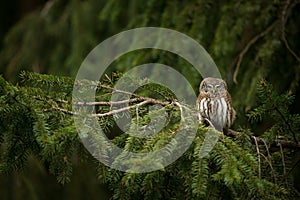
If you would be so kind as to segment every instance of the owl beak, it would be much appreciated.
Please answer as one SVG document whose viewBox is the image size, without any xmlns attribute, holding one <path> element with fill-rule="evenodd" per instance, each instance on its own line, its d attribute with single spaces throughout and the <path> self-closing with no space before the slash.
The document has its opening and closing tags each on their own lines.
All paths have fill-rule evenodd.
<svg viewBox="0 0 300 200">
<path fill-rule="evenodd" d="M 216 92 L 215 88 L 214 90 L 213 88 L 212 93 L 215 94 Z"/>
</svg>

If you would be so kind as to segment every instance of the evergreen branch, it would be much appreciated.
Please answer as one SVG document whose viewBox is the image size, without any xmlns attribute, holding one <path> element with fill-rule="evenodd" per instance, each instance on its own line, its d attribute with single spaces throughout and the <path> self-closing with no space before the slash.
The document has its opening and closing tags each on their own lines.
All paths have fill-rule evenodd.
<svg viewBox="0 0 300 200">
<path fill-rule="evenodd" d="M 50 99 L 56 102 L 67 104 L 69 103 L 69 101 L 61 99 L 54 98 L 50 96 L 45 96 L 45 98 Z M 37 100 L 44 101 L 46 103 L 48 103 L 48 101 L 45 101 L 47 100 L 40 98 L 42 97 L 37 96 L 33 96 L 33 98 Z"/>
<path fill-rule="evenodd" d="M 267 34 L 274 28 L 278 21 L 279 20 L 276 20 L 265 30 L 254 37 L 248 42 L 244 48 L 239 54 L 235 60 L 236 60 L 236 67 L 233 76 L 233 82 L 236 84 L 238 84 L 237 80 L 237 76 L 240 68 L 241 63 L 245 54 L 247 53 L 251 46 L 257 42 L 257 40 L 263 37 Z"/>
<path fill-rule="evenodd" d="M 297 1 L 293 3 L 289 8 L 289 6 L 291 2 L 290 0 L 287 0 L 282 11 L 281 16 L 281 37 L 287 49 L 298 62 L 300 62 L 300 58 L 292 49 L 288 43 L 286 36 L 286 31 L 285 33 L 286 27 L 285 29 L 289 13 L 293 8 L 295 6 L 300 3 L 300 1 Z"/>
<path fill-rule="evenodd" d="M 271 93 L 272 92 L 268 91 L 267 85 L 263 80 L 259 83 L 263 86 L 264 91 L 267 96 L 269 101 L 272 105 L 272 106 L 275 110 L 280 116 L 283 120 L 284 122 L 287 126 L 289 130 L 293 135 L 294 140 L 297 144 L 298 142 L 296 138 L 296 134 L 293 130 L 290 123 L 288 121 L 285 117 L 283 113 L 282 113 L 277 105 L 276 105 L 271 97 Z"/>
</svg>

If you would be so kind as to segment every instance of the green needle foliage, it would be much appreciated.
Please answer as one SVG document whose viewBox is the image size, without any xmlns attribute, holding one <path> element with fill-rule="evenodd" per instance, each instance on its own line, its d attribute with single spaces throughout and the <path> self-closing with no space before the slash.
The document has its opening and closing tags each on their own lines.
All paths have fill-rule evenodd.
<svg viewBox="0 0 300 200">
<path fill-rule="evenodd" d="M 1 138 L 5 145 L 2 155 L 0 168 L 2 172 L 10 172 L 15 169 L 22 169 L 29 154 L 33 154 L 43 161 L 49 166 L 49 170 L 52 174 L 56 175 L 59 182 L 63 183 L 68 182 L 72 171 L 72 165 L 70 161 L 74 153 L 78 148 L 80 144 L 77 132 L 74 127 L 73 118 L 56 109 L 57 107 L 69 109 L 70 105 L 65 103 L 71 99 L 70 93 L 72 88 L 71 79 L 66 79 L 50 76 L 40 75 L 29 73 L 21 73 L 22 80 L 18 86 L 14 86 L 7 82 L 1 77 Z M 67 87 L 56 87 L 62 83 Z"/>
<path fill-rule="evenodd" d="M 285 139 L 289 140 L 293 140 L 298 143 L 299 139 L 299 135 L 297 139 L 297 134 L 300 130 L 300 114 L 290 114 L 289 108 L 294 101 L 294 96 L 289 93 L 279 94 L 273 91 L 272 87 L 269 83 L 262 79 L 258 84 L 257 88 L 258 92 L 258 100 L 262 104 L 249 113 L 249 119 L 255 122 L 260 121 L 267 116 L 267 117 L 271 117 L 274 121 L 271 127 L 265 136 L 268 136 L 268 141 L 273 141 L 282 135 L 284 135 Z"/>
<path fill-rule="evenodd" d="M 162 169 L 146 173 L 132 173 L 119 171 L 99 163 L 98 168 L 98 178 L 108 184 L 113 193 L 113 199 L 242 199 L 290 199 L 300 197 L 293 185 L 291 173 L 293 169 L 293 158 L 300 149 L 295 140 L 299 140 L 298 135 L 292 135 L 299 132 L 299 115 L 291 115 L 287 106 L 293 101 L 289 95 L 277 95 L 270 84 L 262 79 L 258 85 L 258 96 L 261 102 L 260 106 L 250 112 L 250 119 L 255 119 L 265 115 L 274 117 L 274 125 L 260 137 L 255 137 L 248 130 L 242 130 L 232 138 L 216 131 L 220 137 L 213 149 L 206 157 L 200 158 L 199 153 L 208 129 L 199 124 L 196 135 L 187 151 L 173 163 L 166 167 L 162 166 L 163 161 L 181 146 L 175 145 L 171 148 L 167 148 L 161 158 L 157 160 L 146 157 L 142 160 L 129 160 L 130 164 L 138 169 L 142 163 L 157 164 Z M 20 170 L 27 164 L 28 155 L 33 155 L 46 164 L 50 173 L 56 176 L 58 182 L 63 183 L 69 182 L 72 171 L 72 163 L 86 160 L 87 152 L 83 146 L 79 137 L 79 131 L 75 128 L 71 106 L 71 95 L 74 83 L 74 79 L 33 73 L 23 72 L 19 83 L 14 86 L 4 79 L 0 79 L 1 152 L 0 173 L 7 173 Z M 180 126 L 181 114 L 180 109 L 172 103 L 174 96 L 167 90 L 159 90 L 161 86 L 157 84 L 148 84 L 146 88 L 141 88 L 132 95 L 139 98 L 128 105 L 133 106 L 152 96 L 159 91 L 157 103 L 168 102 L 165 106 L 167 121 L 160 131 L 154 135 L 146 138 L 138 138 L 128 133 L 135 133 L 137 126 L 147 125 L 158 110 L 149 112 L 147 105 L 140 106 L 137 114 L 135 109 L 130 109 L 130 115 L 135 123 L 131 123 L 127 134 L 123 134 L 116 126 L 111 115 L 99 117 L 98 121 L 100 125 L 111 138 L 114 144 L 130 152 L 142 153 L 156 151 L 173 141 L 176 132 Z M 109 113 L 109 101 L 114 84 L 119 78 L 119 74 L 115 75 L 97 84 L 96 101 L 108 105 L 96 106 L 96 113 Z M 118 165 L 123 158 L 121 154 L 112 161 L 112 165 Z M 106 152 L 102 151 L 103 155 L 109 157 L 109 148 Z M 185 131 L 193 125 L 187 124 Z M 92 134 L 89 130 L 85 134 Z"/>
<path fill-rule="evenodd" d="M 214 1 L 210 0 L 170 1 L 164 0 L 130 1 L 118 0 L 88 0 L 84 1 L 74 0 L 58 1 L 52 0 L 23 18 L 11 28 L 1 43 L 0 62 L 0 70 L 3 75 L 0 79 L 0 173 L 8 173 L 25 168 L 28 158 L 32 156 L 41 161 L 60 183 L 70 182 L 74 162 L 85 162 L 89 154 L 82 144 L 79 135 L 91 133 L 90 127 L 80 131 L 75 127 L 71 102 L 74 79 L 70 78 L 24 72 L 17 76 L 22 69 L 43 73 L 75 77 L 80 64 L 86 56 L 94 47 L 107 38 L 124 30 L 140 27 L 159 27 L 170 28 L 183 33 L 195 39 L 209 52 L 227 83 L 238 115 L 233 128 L 241 127 L 238 132 L 234 132 L 229 136 L 220 135 L 218 142 L 208 156 L 200 158 L 199 153 L 207 128 L 199 125 L 197 133 L 190 148 L 174 163 L 158 171 L 141 174 L 125 173 L 107 167 L 99 162 L 98 173 L 99 178 L 110 186 L 115 199 L 299 199 L 299 193 L 295 188 L 296 170 L 299 166 L 299 109 L 300 49 L 299 36 L 300 0 L 268 1 L 255 0 L 251 1 L 235 0 Z M 161 148 L 171 141 L 180 124 L 181 114 L 180 109 L 174 103 L 176 99 L 173 93 L 158 84 L 147 84 L 136 91 L 129 105 L 133 107 L 126 115 L 131 116 L 134 122 L 140 126 L 144 126 L 150 123 L 155 112 L 149 112 L 149 105 L 157 104 L 165 108 L 167 115 L 165 124 L 157 134 L 146 139 L 140 139 L 124 133 L 116 126 L 112 114 L 96 118 L 102 129 L 115 145 L 133 152 L 150 152 Z M 93 106 L 96 113 L 110 113 L 109 102 L 115 83 L 123 74 L 111 72 L 119 71 L 124 73 L 131 67 L 146 63 L 162 63 L 172 67 L 185 76 L 196 92 L 201 80 L 200 74 L 185 60 L 168 52 L 146 49 L 128 53 L 114 61 L 106 73 L 112 76 L 99 83 L 87 84 L 86 91 L 98 87 L 95 102 L 102 102 Z M 139 106 L 137 114 L 135 106 L 148 98 L 152 98 L 151 103 Z M 154 162 L 159 167 L 164 160 L 153 161 L 145 158 L 142 162 Z M 133 124 L 127 128 L 133 134 L 137 126 Z M 122 159 L 121 155 L 111 163 L 118 165 Z M 177 149 L 167 149 L 165 155 Z M 105 150 L 95 142 L 94 147 Z M 145 80 L 134 80 L 136 84 Z M 133 161 L 138 169 L 138 161 Z M 6 80 L 15 81 L 14 85 Z M 165 78 L 172 80 L 171 76 Z"/>
</svg>

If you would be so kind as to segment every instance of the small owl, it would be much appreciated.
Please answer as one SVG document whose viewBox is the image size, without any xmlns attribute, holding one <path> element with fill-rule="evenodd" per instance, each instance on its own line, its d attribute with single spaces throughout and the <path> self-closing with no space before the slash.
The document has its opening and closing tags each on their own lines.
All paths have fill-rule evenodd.
<svg viewBox="0 0 300 200">
<path fill-rule="evenodd" d="M 235 111 L 232 106 L 231 97 L 227 90 L 227 86 L 225 81 L 221 79 L 209 77 L 202 80 L 199 89 L 199 95 L 196 102 L 197 109 L 199 110 L 199 117 L 202 122 L 207 122 L 219 131 L 227 133 L 229 127 L 232 125 L 235 118 Z"/>
</svg>

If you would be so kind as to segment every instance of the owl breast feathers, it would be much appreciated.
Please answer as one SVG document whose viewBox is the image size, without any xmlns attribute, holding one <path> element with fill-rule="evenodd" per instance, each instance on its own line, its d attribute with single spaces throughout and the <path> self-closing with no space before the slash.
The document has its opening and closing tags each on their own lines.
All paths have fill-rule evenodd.
<svg viewBox="0 0 300 200">
<path fill-rule="evenodd" d="M 200 85 L 199 90 L 199 95 L 196 102 L 197 109 L 199 110 L 199 117 L 202 122 L 207 121 L 212 125 L 218 130 L 227 132 L 228 128 L 232 125 L 235 118 L 235 111 L 232 106 L 231 97 L 227 90 L 227 86 L 225 81 L 221 79 L 208 77 L 203 80 Z"/>
</svg>

